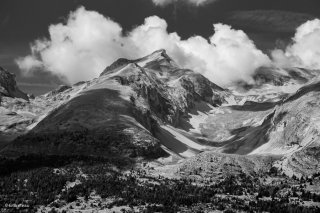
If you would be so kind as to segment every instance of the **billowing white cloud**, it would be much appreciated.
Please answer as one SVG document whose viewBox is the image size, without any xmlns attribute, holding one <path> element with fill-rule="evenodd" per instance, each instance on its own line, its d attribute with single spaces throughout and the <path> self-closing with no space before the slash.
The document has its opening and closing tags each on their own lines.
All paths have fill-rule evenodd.
<svg viewBox="0 0 320 213">
<path fill-rule="evenodd" d="M 115 58 L 122 57 L 126 57 L 131 55 L 130 48 L 123 49 L 122 44 L 122 29 L 118 24 L 96 12 L 86 10 L 82 7 L 71 13 L 66 24 L 61 24 L 51 25 L 49 28 L 50 39 L 37 40 L 32 45 L 32 55 L 17 60 L 19 67 L 24 70 L 30 70 L 30 66 L 24 66 L 32 63 L 25 63 L 32 60 L 35 62 L 41 60 L 43 68 L 59 76 L 64 75 L 71 83 L 85 79 L 90 79 L 95 77 L 104 69 L 107 64 L 112 62 Z"/>
<path fill-rule="evenodd" d="M 240 81 L 244 81 L 253 84 L 251 76 L 255 73 L 256 69 L 262 66 L 266 66 L 271 63 L 269 57 L 256 48 L 254 44 L 242 30 L 233 30 L 230 26 L 222 24 L 214 24 L 215 34 L 211 36 L 209 42 L 203 38 L 199 36 L 194 37 L 182 42 L 183 49 L 192 59 L 190 64 L 187 56 L 184 60 L 188 63 L 185 65 L 204 74 L 208 78 L 212 81 L 221 85 L 230 85 L 235 82 Z M 202 64 L 198 62 L 202 60 Z"/>
<path fill-rule="evenodd" d="M 209 3 L 218 1 L 220 0 L 152 0 L 155 5 L 160 6 L 166 6 L 166 5 L 178 2 L 186 2 L 196 6 L 204 5 L 205 3 Z"/>
<path fill-rule="evenodd" d="M 272 57 L 277 64 L 281 66 L 295 66 L 302 67 L 310 69 L 320 69 L 320 19 L 313 19 L 315 20 L 308 21 L 297 28 L 292 44 L 288 46 L 285 50 L 281 50 L 277 49 L 272 52 Z"/>
<path fill-rule="evenodd" d="M 122 34 L 122 29 L 120 25 L 109 19 L 94 11 L 87 11 L 83 6 L 70 14 L 68 21 L 64 24 L 60 23 L 49 27 L 50 38 L 46 39 L 38 40 L 32 44 L 32 54 L 23 58 L 18 59 L 17 62 L 21 69 L 27 71 L 31 70 L 32 66 L 36 67 L 40 66 L 58 76 L 65 76 L 68 81 L 72 83 L 82 80 L 88 80 L 98 76 L 103 70 L 107 66 L 120 57 L 131 58 L 138 58 L 147 55 L 156 50 L 161 49 L 166 49 L 168 54 L 182 67 L 189 68 L 201 73 L 207 77 L 212 81 L 222 86 L 226 86 L 238 81 L 244 81 L 248 82 L 252 81 L 252 75 L 258 67 L 270 64 L 270 59 L 264 54 L 256 48 L 254 44 L 243 31 L 233 29 L 229 26 L 221 24 L 214 24 L 215 33 L 208 40 L 200 36 L 195 36 L 183 41 L 177 33 L 168 33 L 166 21 L 156 16 L 146 18 L 144 23 L 125 35 Z"/>
<path fill-rule="evenodd" d="M 21 70 L 28 71 L 22 74 L 27 74 L 31 72 L 28 72 L 34 69 L 39 67 L 40 69 L 42 66 L 42 62 L 37 59 L 37 58 L 32 55 L 31 55 L 24 57 L 17 60 L 16 61 Z"/>
</svg>

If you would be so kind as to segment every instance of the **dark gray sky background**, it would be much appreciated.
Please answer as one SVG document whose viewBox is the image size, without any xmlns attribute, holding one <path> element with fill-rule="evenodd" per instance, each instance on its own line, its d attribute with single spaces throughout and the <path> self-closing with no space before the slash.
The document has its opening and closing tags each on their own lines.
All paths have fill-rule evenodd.
<svg viewBox="0 0 320 213">
<path fill-rule="evenodd" d="M 212 23 L 220 22 L 232 25 L 235 28 L 244 30 L 255 42 L 257 46 L 267 52 L 269 49 L 273 48 L 277 40 L 288 40 L 294 33 L 294 29 L 300 24 L 309 19 L 320 17 L 320 0 L 222 0 L 199 7 L 195 7 L 187 4 L 182 0 L 174 5 L 169 5 L 165 7 L 158 7 L 153 4 L 151 0 L 35 0 L 0 0 L 0 65 L 10 71 L 16 74 L 18 83 L 23 90 L 30 93 L 38 94 L 42 94 L 52 89 L 61 83 L 58 78 L 49 74 L 42 72 L 37 73 L 33 76 L 26 77 L 21 75 L 20 71 L 14 61 L 17 57 L 26 55 L 30 53 L 29 43 L 37 39 L 48 35 L 48 25 L 61 22 L 68 16 L 69 12 L 74 10 L 83 5 L 88 10 L 95 10 L 119 23 L 127 31 L 138 25 L 142 24 L 145 18 L 152 15 L 156 15 L 166 20 L 169 26 L 169 32 L 176 32 L 184 38 L 194 35 L 200 35 L 207 37 L 213 33 Z"/>
</svg>

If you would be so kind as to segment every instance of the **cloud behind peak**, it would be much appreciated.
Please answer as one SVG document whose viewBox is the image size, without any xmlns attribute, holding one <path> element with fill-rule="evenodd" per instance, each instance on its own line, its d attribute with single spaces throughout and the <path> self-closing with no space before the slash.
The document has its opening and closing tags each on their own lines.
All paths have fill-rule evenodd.
<svg viewBox="0 0 320 213">
<path fill-rule="evenodd" d="M 17 63 L 23 72 L 31 74 L 33 69 L 40 68 L 64 79 L 67 79 L 68 83 L 74 83 L 83 80 L 89 80 L 99 75 L 105 67 L 112 63 L 119 58 L 139 58 L 149 54 L 158 49 L 166 49 L 168 54 L 183 68 L 189 68 L 201 73 L 213 82 L 221 86 L 227 86 L 239 81 L 251 82 L 253 74 L 258 67 L 270 64 L 270 58 L 259 50 L 244 32 L 240 30 L 234 30 L 230 26 L 222 24 L 217 24 L 213 25 L 215 33 L 208 39 L 201 36 L 194 36 L 184 40 L 176 32 L 170 33 L 167 30 L 168 25 L 165 20 L 157 16 L 152 16 L 145 18 L 144 23 L 124 35 L 122 27 L 119 24 L 95 11 L 88 11 L 83 7 L 71 12 L 65 23 L 60 23 L 49 26 L 49 38 L 37 40 L 31 44 L 31 54 L 27 56 L 17 59 Z"/>
</svg>

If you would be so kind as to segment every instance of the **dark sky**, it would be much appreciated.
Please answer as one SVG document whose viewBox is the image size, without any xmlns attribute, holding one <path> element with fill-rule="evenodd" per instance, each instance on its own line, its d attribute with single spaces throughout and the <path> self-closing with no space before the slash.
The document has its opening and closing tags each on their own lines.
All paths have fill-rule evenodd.
<svg viewBox="0 0 320 213">
<path fill-rule="evenodd" d="M 31 93 L 40 94 L 46 92 L 59 84 L 59 79 L 46 73 L 41 72 L 29 77 L 21 76 L 19 69 L 15 64 L 14 59 L 20 56 L 25 56 L 30 52 L 29 43 L 40 37 L 47 36 L 48 26 L 55 23 L 62 22 L 70 12 L 83 5 L 88 10 L 95 10 L 119 23 L 126 30 L 130 30 L 135 26 L 143 23 L 144 18 L 152 15 L 156 15 L 166 20 L 169 26 L 169 32 L 175 31 L 184 38 L 197 34 L 206 37 L 212 34 L 212 23 L 221 22 L 231 24 L 233 27 L 242 29 L 255 41 L 257 46 L 262 49 L 270 48 L 277 38 L 289 37 L 293 35 L 296 25 L 305 20 L 314 17 L 320 17 L 320 0 L 221 0 L 217 2 L 200 7 L 196 7 L 183 3 L 183 0 L 175 5 L 170 5 L 166 7 L 156 7 L 151 0 L 36 0 L 0 0 L 0 65 L 17 75 L 17 80 L 21 88 L 26 91 Z M 243 17 L 243 13 L 233 12 L 236 11 L 248 11 L 259 10 L 251 20 L 248 20 Z M 277 16 L 273 13 L 263 12 L 267 10 L 274 10 L 281 15 Z M 290 12 L 289 15 L 283 16 L 283 11 Z M 270 18 L 274 18 L 272 23 L 267 22 Z M 274 24 L 280 25 L 282 26 L 272 26 Z M 284 26 L 290 24 L 289 28 Z"/>
</svg>

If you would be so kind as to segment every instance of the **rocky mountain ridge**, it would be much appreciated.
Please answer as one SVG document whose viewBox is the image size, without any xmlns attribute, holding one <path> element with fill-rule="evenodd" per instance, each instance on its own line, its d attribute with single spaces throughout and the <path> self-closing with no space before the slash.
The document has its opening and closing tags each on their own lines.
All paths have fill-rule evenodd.
<svg viewBox="0 0 320 213">
<path fill-rule="evenodd" d="M 106 154 L 100 151 L 103 144 L 90 152 L 91 145 L 85 144 L 78 150 L 71 147 L 81 147 L 76 143 L 80 139 L 72 137 L 64 140 L 74 141 L 69 144 L 59 143 L 61 135 L 48 146 L 45 141 L 49 135 L 61 133 L 68 135 L 77 132 L 89 131 L 93 136 L 93 141 L 97 141 L 94 135 L 106 134 L 111 135 L 125 135 L 132 144 L 127 144 L 128 148 L 137 146 L 144 150 L 145 147 L 161 147 L 158 139 L 154 137 L 155 132 L 159 131 L 159 126 L 165 124 L 178 125 L 180 118 L 195 106 L 195 102 L 204 101 L 216 106 L 224 102 L 221 94 L 224 90 L 211 82 L 201 75 L 189 70 L 179 69 L 166 54 L 163 49 L 143 58 L 136 61 L 110 65 L 113 69 L 107 68 L 100 77 L 91 81 L 76 85 L 70 88 L 64 87 L 37 99 L 45 98 L 60 103 L 46 111 L 44 118 L 35 123 L 27 134 L 19 137 L 1 151 L 2 154 L 12 156 L 31 153 L 65 154 L 69 152 L 73 154 L 97 155 Z M 139 156 L 148 151 L 138 151 L 134 148 L 130 151 L 130 156 Z M 38 141 L 35 143 L 29 143 L 25 141 Z M 159 154 L 163 152 L 159 148 Z M 111 152 L 108 147 L 107 153 Z M 121 149 L 126 150 L 125 146 Z"/>
</svg>

